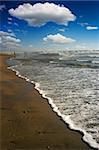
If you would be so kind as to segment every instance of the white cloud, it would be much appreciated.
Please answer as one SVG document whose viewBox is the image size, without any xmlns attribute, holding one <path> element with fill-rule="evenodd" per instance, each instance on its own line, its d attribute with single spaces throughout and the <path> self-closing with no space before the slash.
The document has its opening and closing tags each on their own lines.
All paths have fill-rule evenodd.
<svg viewBox="0 0 99 150">
<path fill-rule="evenodd" d="M 18 23 L 14 22 L 13 23 L 13 19 L 9 17 L 8 20 L 8 24 L 13 24 L 18 27 L 19 26 Z"/>
<path fill-rule="evenodd" d="M 88 50 L 88 47 L 86 45 L 82 44 L 78 45 L 75 45 L 74 48 L 78 50 Z"/>
<path fill-rule="evenodd" d="M 0 37 L 9 35 L 9 33 L 8 32 L 0 31 Z"/>
<path fill-rule="evenodd" d="M 99 28 L 96 26 L 87 26 L 86 29 L 89 30 L 97 30 Z"/>
<path fill-rule="evenodd" d="M 44 25 L 48 22 L 54 22 L 60 25 L 68 25 L 68 22 L 73 21 L 76 19 L 76 16 L 67 8 L 62 5 L 62 6 L 54 4 L 55 3 L 49 3 L 47 2 L 43 4 L 41 3 L 37 3 L 33 5 L 32 5 L 28 3 L 22 4 L 24 5 L 19 5 L 18 8 L 14 9 L 12 7 L 9 11 L 10 15 L 15 16 L 17 18 L 27 21 L 29 25 L 34 26 L 40 26 Z"/>
<path fill-rule="evenodd" d="M 75 40 L 71 38 L 66 37 L 58 33 L 54 35 L 51 35 L 53 34 L 47 35 L 48 36 L 43 38 L 43 39 L 45 42 L 49 41 L 54 43 L 63 44 L 67 44 L 75 42 Z"/>
<path fill-rule="evenodd" d="M 10 31 L 10 33 L 8 32 L 0 31 L 0 49 L 3 50 L 15 50 L 19 48 L 20 46 L 21 40 L 17 38 L 14 36 L 13 35 L 11 31 L 12 30 L 8 30 Z"/>
<path fill-rule="evenodd" d="M 8 29 L 8 31 L 10 35 L 10 36 L 15 37 L 16 37 L 16 36 L 12 30 L 10 29 Z"/>
<path fill-rule="evenodd" d="M 65 32 L 65 29 L 64 28 L 60 28 L 59 31 L 61 32 Z"/>
<path fill-rule="evenodd" d="M 10 29 L 8 29 L 8 32 L 12 32 L 12 30 Z"/>
<path fill-rule="evenodd" d="M 11 21 L 12 21 L 12 18 L 8 17 L 8 20 Z"/>
<path fill-rule="evenodd" d="M 4 10 L 5 8 L 6 10 L 6 6 L 4 5 L 0 5 L 0 11 Z"/>
<path fill-rule="evenodd" d="M 3 36 L 4 41 L 9 42 L 20 43 L 21 42 L 20 39 L 14 38 L 16 37 L 7 36 L 4 38 Z"/>
<path fill-rule="evenodd" d="M 8 21 L 8 24 L 12 24 L 12 22 Z"/>
</svg>

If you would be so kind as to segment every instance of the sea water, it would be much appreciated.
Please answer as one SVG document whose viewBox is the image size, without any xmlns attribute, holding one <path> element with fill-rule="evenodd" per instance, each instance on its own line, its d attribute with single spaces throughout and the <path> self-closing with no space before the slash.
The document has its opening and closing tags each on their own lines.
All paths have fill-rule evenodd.
<svg viewBox="0 0 99 150">
<path fill-rule="evenodd" d="M 58 115 L 62 117 L 62 118 L 69 126 L 72 129 L 80 131 L 84 133 L 83 140 L 90 144 L 93 147 L 99 149 L 99 52 L 97 51 L 67 51 L 69 52 L 57 53 L 51 53 L 37 52 L 17 54 L 16 58 L 14 58 L 10 59 L 8 63 L 12 66 L 9 68 L 16 72 L 16 74 L 20 77 L 25 78 L 27 81 L 35 84 L 35 88 L 41 93 L 43 97 L 47 98 L 52 107 L 54 111 L 56 111 Z"/>
</svg>

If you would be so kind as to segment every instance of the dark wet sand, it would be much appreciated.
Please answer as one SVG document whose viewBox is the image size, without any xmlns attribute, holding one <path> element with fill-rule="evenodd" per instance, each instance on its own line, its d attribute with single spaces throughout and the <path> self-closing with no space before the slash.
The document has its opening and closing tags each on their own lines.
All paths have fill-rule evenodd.
<svg viewBox="0 0 99 150">
<path fill-rule="evenodd" d="M 56 115 L 52 110 L 46 99 L 42 98 L 40 94 L 34 89 L 33 85 L 20 78 L 18 78 L 15 74 L 15 73 L 10 70 L 7 70 L 7 65 L 5 64 L 5 60 L 10 56 L 1 55 L 3 56 L 0 56 L 0 118 L 0 146 L 0 150 L 90 150 L 91 148 L 85 143 L 81 140 L 82 136 L 79 132 L 69 130 L 67 126 L 61 119 L 61 118 Z"/>
</svg>

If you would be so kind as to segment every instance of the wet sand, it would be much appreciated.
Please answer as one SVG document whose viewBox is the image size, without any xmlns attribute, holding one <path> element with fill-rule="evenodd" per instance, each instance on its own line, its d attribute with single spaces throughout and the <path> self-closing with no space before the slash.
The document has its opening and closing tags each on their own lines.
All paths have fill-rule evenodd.
<svg viewBox="0 0 99 150">
<path fill-rule="evenodd" d="M 22 79 L 16 76 L 15 73 L 10 70 L 7 69 L 7 66 L 5 62 L 8 58 L 9 56 L 4 55 L 0 55 L 0 146 L 0 150 L 91 150 L 91 149 L 87 144 L 82 141 L 82 135 L 78 132 L 70 130 L 67 126 L 56 113 L 53 112 L 51 108 L 46 99 L 42 98 L 40 94 L 36 91 L 31 83 L 29 83 Z"/>
</svg>

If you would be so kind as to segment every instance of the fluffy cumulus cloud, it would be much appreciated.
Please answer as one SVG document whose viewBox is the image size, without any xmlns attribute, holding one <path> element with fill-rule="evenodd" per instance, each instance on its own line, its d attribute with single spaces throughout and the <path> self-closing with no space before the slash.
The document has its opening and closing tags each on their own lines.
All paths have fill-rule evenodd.
<svg viewBox="0 0 99 150">
<path fill-rule="evenodd" d="M 96 26 L 87 26 L 86 29 L 89 30 L 97 30 L 99 28 Z"/>
<path fill-rule="evenodd" d="M 54 35 L 51 34 L 46 36 L 48 37 L 45 37 L 42 39 L 46 42 L 50 41 L 51 42 L 61 44 L 67 44 L 75 42 L 75 40 L 71 38 L 66 37 L 58 33 Z"/>
<path fill-rule="evenodd" d="M 14 34 L 11 33 L 13 32 L 8 32 L 0 31 L 0 49 L 3 50 L 15 50 L 19 48 L 20 46 L 21 40 L 17 38 L 16 38 Z"/>
<path fill-rule="evenodd" d="M 44 25 L 48 22 L 52 22 L 56 23 L 60 25 L 68 25 L 68 22 L 73 21 L 76 19 L 76 16 L 67 8 L 62 5 L 63 6 L 57 5 L 53 3 L 52 3 L 47 2 L 43 4 L 41 3 L 37 3 L 33 5 L 32 5 L 28 3 L 22 4 L 24 5 L 20 5 L 15 9 L 11 8 L 9 11 L 10 15 L 11 15 L 17 18 L 27 21 L 29 25 L 34 26 L 40 26 Z"/>
</svg>

